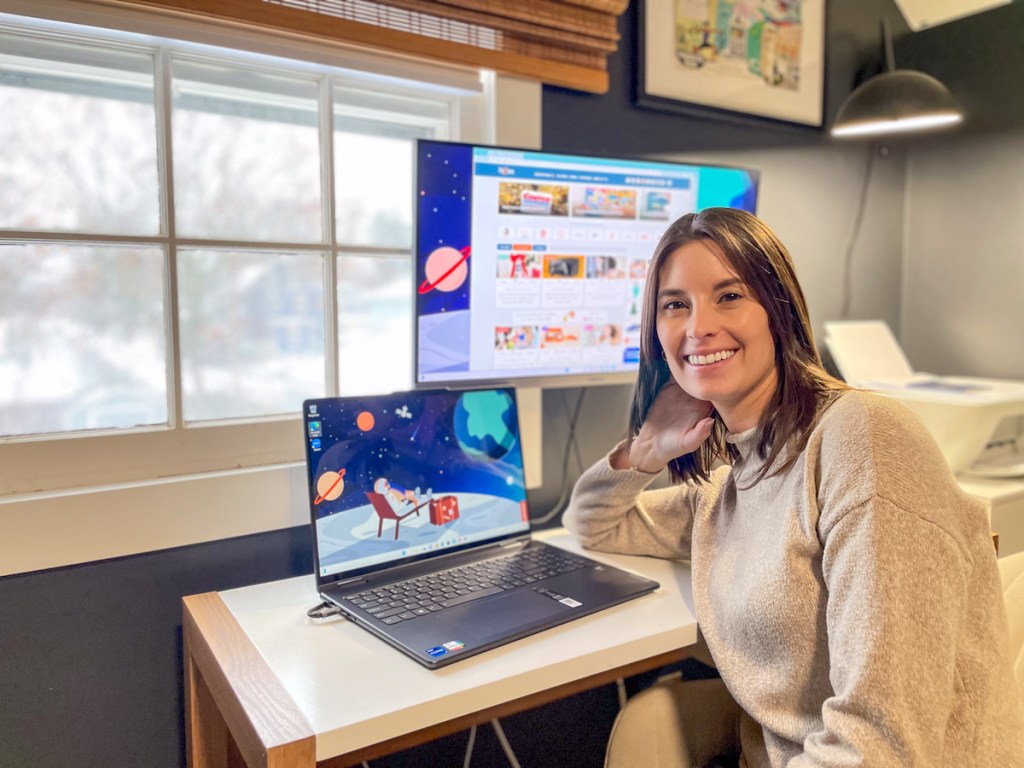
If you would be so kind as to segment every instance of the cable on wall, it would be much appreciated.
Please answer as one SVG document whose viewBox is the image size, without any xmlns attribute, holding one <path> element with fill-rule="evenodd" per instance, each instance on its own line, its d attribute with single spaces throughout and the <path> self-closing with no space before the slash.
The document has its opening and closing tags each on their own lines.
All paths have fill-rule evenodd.
<svg viewBox="0 0 1024 768">
<path fill-rule="evenodd" d="M 888 152 L 887 148 L 877 149 L 874 143 L 870 143 L 867 148 L 867 154 L 859 198 L 855 213 L 853 226 L 844 256 L 843 269 L 843 293 L 840 311 L 840 319 L 844 320 L 849 319 L 852 302 L 852 281 L 853 253 L 861 231 L 873 169 L 876 149 L 884 154 Z"/>
</svg>

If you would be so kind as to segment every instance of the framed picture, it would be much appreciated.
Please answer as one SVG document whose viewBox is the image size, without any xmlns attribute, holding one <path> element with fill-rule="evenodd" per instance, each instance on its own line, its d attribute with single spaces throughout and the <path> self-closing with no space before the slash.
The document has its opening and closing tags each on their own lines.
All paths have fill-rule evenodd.
<svg viewBox="0 0 1024 768">
<path fill-rule="evenodd" d="M 639 106 L 731 118 L 758 118 L 818 128 L 823 123 L 825 0 L 639 0 L 636 102 Z"/>
</svg>

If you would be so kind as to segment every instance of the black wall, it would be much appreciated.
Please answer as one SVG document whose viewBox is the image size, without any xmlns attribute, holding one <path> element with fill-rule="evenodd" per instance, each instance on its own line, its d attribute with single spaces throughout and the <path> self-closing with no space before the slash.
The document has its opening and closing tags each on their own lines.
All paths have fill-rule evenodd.
<svg viewBox="0 0 1024 768">
<path fill-rule="evenodd" d="M 1019 85 L 1024 74 L 1024 1 L 1015 0 L 1008 5 L 909 35 L 897 42 L 895 56 L 897 67 L 924 70 L 947 85 L 965 114 L 964 132 L 1018 132 L 1024 125 L 1024 98 Z"/>
<path fill-rule="evenodd" d="M 50 766 L 183 766 L 181 596 L 312 573 L 312 555 L 306 529 L 302 528 L 5 578 L 0 583 L 0 764 L 6 768 L 40 768 Z"/>
<path fill-rule="evenodd" d="M 181 596 L 312 573 L 308 529 L 294 529 L 32 574 L 0 578 L 0 765 L 4 768 L 63 768 L 70 766 L 177 768 L 184 765 L 181 666 Z M 880 67 L 879 17 L 888 17 L 895 35 L 897 66 L 919 68 L 943 79 L 969 114 L 965 130 L 1005 130 L 1024 124 L 1024 102 L 1015 86 L 1024 70 L 1024 5 L 1019 3 L 911 35 L 893 3 L 881 0 L 829 0 L 827 22 L 826 124 L 855 82 Z M 787 127 L 764 121 L 727 121 L 633 107 L 636 2 L 621 20 L 622 47 L 610 60 L 611 91 L 599 96 L 546 87 L 543 97 L 543 145 L 551 150 L 634 155 L 682 154 L 704 150 L 803 146 L 825 148 L 830 141 L 824 131 Z M 615 707 L 615 690 L 608 687 L 507 720 L 506 730 L 524 766 L 599 766 Z M 565 484 L 621 436 L 629 393 L 621 387 L 589 389 L 578 419 L 581 451 L 570 451 L 567 477 L 561 474 L 569 421 L 580 390 L 550 390 L 544 396 L 545 486 L 530 495 L 536 515 L 551 509 Z M 379 762 L 373 765 L 460 765 L 466 739 L 463 733 Z M 473 765 L 501 765 L 504 760 L 489 728 L 481 731 Z"/>
<path fill-rule="evenodd" d="M 609 60 L 610 91 L 603 95 L 593 95 L 556 88 L 545 88 L 543 102 L 543 145 L 545 149 L 628 155 L 683 154 L 710 150 L 827 145 L 831 140 L 824 130 L 751 117 L 729 119 L 699 108 L 686 115 L 635 106 L 638 48 L 639 2 L 633 2 L 620 21 L 620 53 Z M 892 0 L 828 0 L 826 18 L 825 124 L 830 122 L 843 99 L 859 79 L 878 66 L 881 54 L 880 19 L 884 17 L 898 36 L 909 29 Z"/>
<path fill-rule="evenodd" d="M 880 24 L 884 18 L 893 34 L 896 68 L 916 69 L 931 74 L 945 83 L 967 116 L 961 132 L 1016 129 L 1024 124 L 1024 99 L 1015 85 L 1024 73 L 1024 1 L 1017 0 L 1009 5 L 913 33 L 892 0 L 827 0 L 826 25 L 825 127 L 829 126 L 845 96 L 860 82 L 884 68 Z M 708 110 L 679 114 L 634 106 L 639 2 L 633 2 L 620 21 L 620 52 L 609 60 L 610 92 L 599 96 L 555 88 L 544 88 L 542 140 L 545 149 L 571 152 L 620 154 L 630 156 L 698 153 L 702 151 L 788 147 L 827 147 L 833 142 L 826 130 L 810 129 L 758 118 L 718 119 Z M 927 136 L 897 139 L 906 144 L 928 140 Z"/>
</svg>

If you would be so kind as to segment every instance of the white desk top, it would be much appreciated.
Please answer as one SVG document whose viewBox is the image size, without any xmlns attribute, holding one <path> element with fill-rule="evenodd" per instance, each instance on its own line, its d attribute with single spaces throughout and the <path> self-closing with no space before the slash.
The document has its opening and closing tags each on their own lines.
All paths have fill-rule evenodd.
<svg viewBox="0 0 1024 768">
<path fill-rule="evenodd" d="M 429 671 L 363 629 L 339 619 L 317 624 L 306 617 L 306 611 L 319 602 L 312 575 L 222 592 L 220 596 L 316 732 L 316 760 L 322 760 L 585 677 L 696 643 L 697 636 L 688 566 L 667 560 L 602 554 L 588 551 L 586 555 L 656 579 L 662 586 L 653 593 L 437 670 Z M 561 530 L 537 536 L 553 544 L 581 552 L 574 538 Z"/>
<path fill-rule="evenodd" d="M 964 474 L 957 477 L 957 481 L 963 490 L 972 495 L 977 496 L 989 501 L 1008 502 L 1024 499 L 1024 478 L 992 479 Z"/>
</svg>

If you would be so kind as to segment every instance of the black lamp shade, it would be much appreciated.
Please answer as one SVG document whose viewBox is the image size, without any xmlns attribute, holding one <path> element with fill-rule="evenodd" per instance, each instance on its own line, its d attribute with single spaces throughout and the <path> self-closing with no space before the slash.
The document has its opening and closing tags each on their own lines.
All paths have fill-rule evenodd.
<svg viewBox="0 0 1024 768">
<path fill-rule="evenodd" d="M 856 88 L 841 105 L 831 130 L 833 136 L 862 136 L 905 131 L 936 128 L 960 122 L 962 116 L 947 88 L 934 77 L 915 70 L 897 69 L 873 77 Z"/>
</svg>

